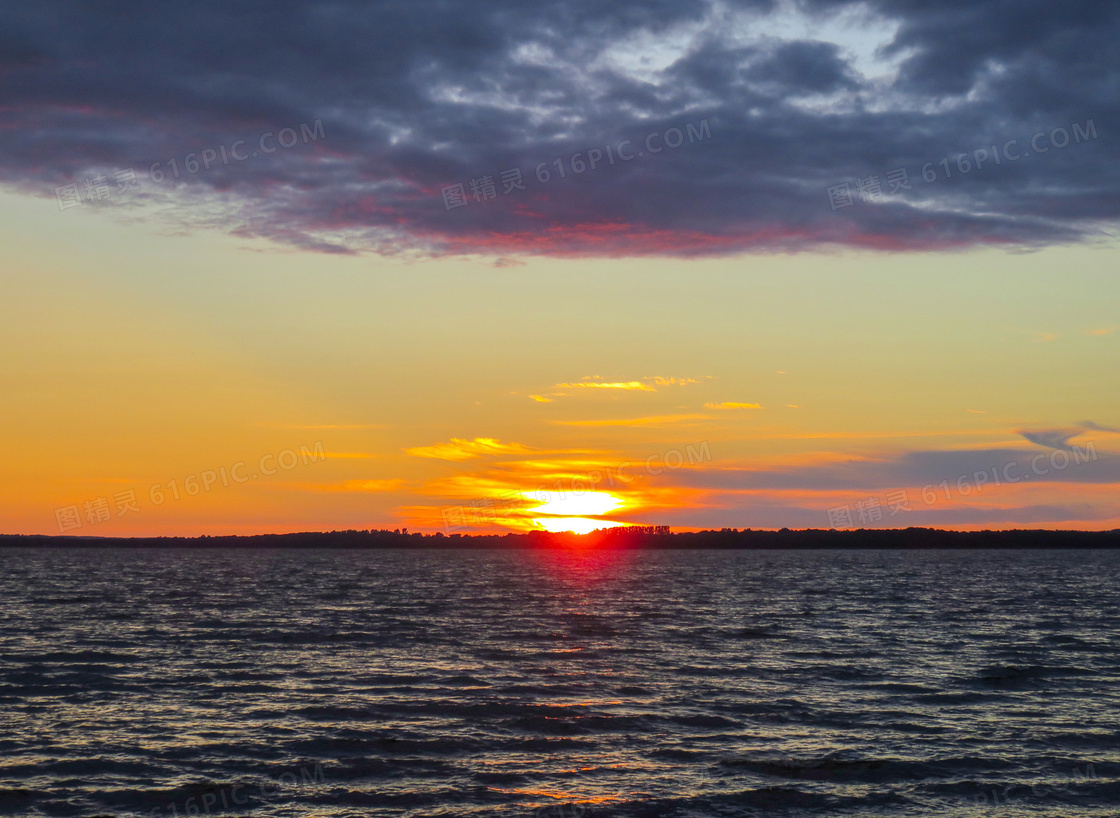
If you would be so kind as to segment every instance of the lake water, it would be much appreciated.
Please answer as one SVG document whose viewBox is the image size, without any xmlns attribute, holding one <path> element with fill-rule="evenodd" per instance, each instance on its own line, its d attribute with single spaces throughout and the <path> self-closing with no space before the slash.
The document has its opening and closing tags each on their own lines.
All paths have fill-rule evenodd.
<svg viewBox="0 0 1120 818">
<path fill-rule="evenodd" d="M 1120 553 L 1095 551 L 688 552 L 390 551 L 2 549 L 0 558 L 0 815 L 504 816 L 995 815 L 1116 815 L 1120 807 Z"/>
</svg>

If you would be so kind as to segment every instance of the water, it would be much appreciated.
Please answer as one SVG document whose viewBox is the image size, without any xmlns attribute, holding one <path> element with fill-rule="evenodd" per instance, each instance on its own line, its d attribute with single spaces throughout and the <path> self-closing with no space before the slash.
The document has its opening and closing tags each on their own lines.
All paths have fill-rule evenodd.
<svg viewBox="0 0 1120 818">
<path fill-rule="evenodd" d="M 1117 552 L 541 552 L 4 550 L 0 556 L 0 815 L 528 816 L 544 808 L 571 816 L 848 815 L 1115 815 L 1120 804 L 1120 626 Z"/>
</svg>

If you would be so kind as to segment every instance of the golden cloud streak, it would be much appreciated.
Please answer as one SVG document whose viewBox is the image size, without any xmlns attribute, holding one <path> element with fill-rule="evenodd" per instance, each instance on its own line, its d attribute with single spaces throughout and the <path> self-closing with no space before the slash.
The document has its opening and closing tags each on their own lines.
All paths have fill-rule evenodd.
<svg viewBox="0 0 1120 818">
<path fill-rule="evenodd" d="M 568 388 L 590 388 L 647 391 L 657 391 L 639 381 L 631 381 L 629 382 L 615 382 L 611 383 L 601 382 L 590 382 L 566 383 L 556 384 L 553 388 L 559 389 Z"/>
<path fill-rule="evenodd" d="M 623 419 L 590 420 L 570 421 L 552 421 L 559 425 L 583 427 L 630 426 L 663 425 L 677 423 L 682 423 L 690 421 L 711 420 L 710 416 L 701 414 L 680 414 L 676 415 L 665 415 Z"/>
<path fill-rule="evenodd" d="M 449 443 L 405 449 L 406 453 L 414 456 L 447 460 L 465 460 L 482 455 L 509 454 L 527 454 L 533 450 L 518 443 L 508 444 L 503 444 L 495 439 L 487 438 L 477 438 L 470 440 L 453 438 Z"/>
</svg>

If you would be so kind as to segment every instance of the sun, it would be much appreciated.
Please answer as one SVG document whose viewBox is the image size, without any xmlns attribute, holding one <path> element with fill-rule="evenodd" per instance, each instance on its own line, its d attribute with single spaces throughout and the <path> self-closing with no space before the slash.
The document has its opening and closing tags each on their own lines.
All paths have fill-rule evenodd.
<svg viewBox="0 0 1120 818">
<path fill-rule="evenodd" d="M 571 532 L 577 534 L 586 534 L 599 529 L 613 528 L 625 526 L 625 524 L 613 521 L 580 517 L 543 517 L 534 518 L 533 522 L 545 530 L 554 533 Z"/>
<path fill-rule="evenodd" d="M 607 520 L 593 518 L 610 512 L 626 505 L 623 500 L 607 492 L 572 492 L 562 493 L 543 491 L 522 492 L 524 499 L 540 504 L 525 511 L 536 526 L 554 533 L 570 531 L 581 535 L 597 529 L 617 527 L 625 524 Z"/>
<path fill-rule="evenodd" d="M 541 514 L 559 516 L 604 515 L 626 504 L 623 500 L 607 492 L 564 492 L 532 491 L 521 494 L 526 499 L 540 504 L 535 507 L 526 510 L 534 515 Z"/>
</svg>

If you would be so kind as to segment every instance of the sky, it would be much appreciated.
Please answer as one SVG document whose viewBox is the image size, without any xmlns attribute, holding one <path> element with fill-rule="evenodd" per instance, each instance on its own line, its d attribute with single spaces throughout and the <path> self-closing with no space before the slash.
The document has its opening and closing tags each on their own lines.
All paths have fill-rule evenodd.
<svg viewBox="0 0 1120 818">
<path fill-rule="evenodd" d="M 1120 211 L 1120 5 L 1096 2 L 799 2 L 408 2 L 144 4 L 129 14 L 93 3 L 0 6 L 0 400 L 0 533 L 151 536 L 384 528 L 452 534 L 667 524 L 675 529 L 908 527 L 1113 529 L 1120 527 L 1120 292 L 1116 227 Z"/>
</svg>

